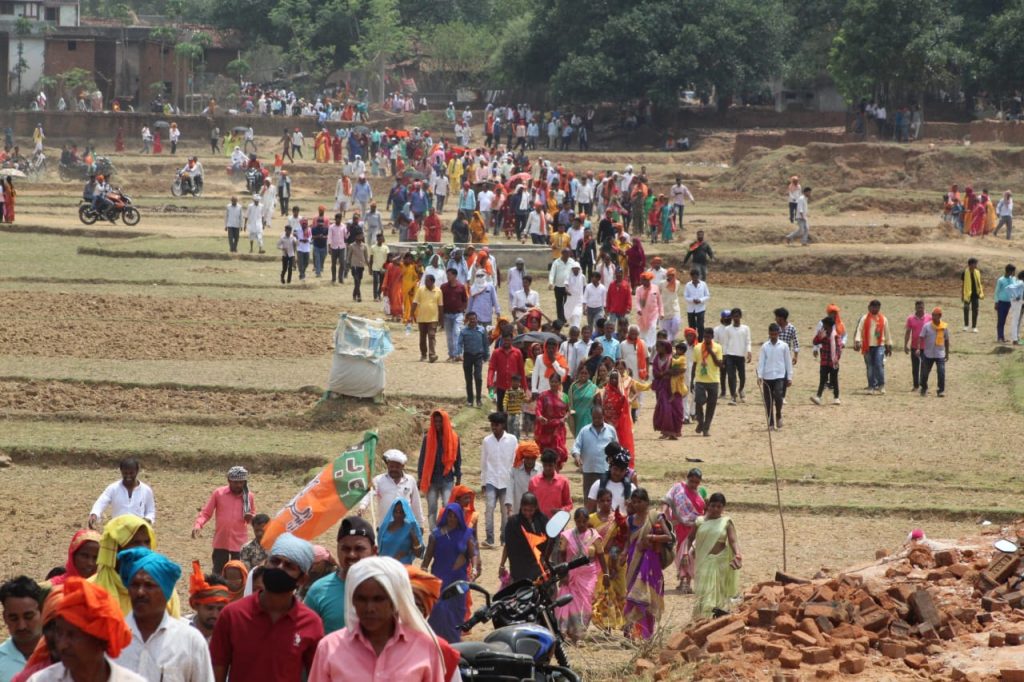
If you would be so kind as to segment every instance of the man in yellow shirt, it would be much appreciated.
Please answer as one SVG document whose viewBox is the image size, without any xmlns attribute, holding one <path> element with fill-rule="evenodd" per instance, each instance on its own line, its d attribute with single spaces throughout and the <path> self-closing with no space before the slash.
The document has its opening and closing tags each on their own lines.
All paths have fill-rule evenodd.
<svg viewBox="0 0 1024 682">
<path fill-rule="evenodd" d="M 417 290 L 412 303 L 412 317 L 416 320 L 419 330 L 419 343 L 421 355 L 420 362 L 426 361 L 429 353 L 429 363 L 437 362 L 437 356 L 435 350 L 435 338 L 442 298 L 441 290 L 435 286 L 435 277 L 431 274 L 427 274 L 424 278 L 424 284 Z"/>
<path fill-rule="evenodd" d="M 709 327 L 703 330 L 704 341 L 697 345 L 694 351 L 694 367 L 693 371 L 697 426 L 696 432 L 709 437 L 710 426 L 714 416 L 717 403 L 721 368 L 724 364 L 722 346 L 714 341 L 714 329 Z"/>
<path fill-rule="evenodd" d="M 567 234 L 565 225 L 559 225 L 556 232 L 552 233 L 550 236 L 551 260 L 553 261 L 561 257 L 563 249 L 570 249 L 571 237 Z"/>
</svg>

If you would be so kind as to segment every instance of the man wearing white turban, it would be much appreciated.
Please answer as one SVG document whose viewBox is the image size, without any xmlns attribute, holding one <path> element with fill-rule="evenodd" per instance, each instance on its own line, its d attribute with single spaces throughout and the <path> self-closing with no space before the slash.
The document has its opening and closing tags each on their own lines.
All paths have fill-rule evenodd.
<svg viewBox="0 0 1024 682">
<path fill-rule="evenodd" d="M 413 514 L 421 528 L 425 528 L 420 494 L 415 476 L 405 473 L 404 468 L 408 459 L 406 454 L 396 449 L 389 449 L 383 453 L 383 458 L 388 471 L 373 478 L 371 495 L 364 496 L 355 511 L 363 517 L 369 508 L 371 497 L 374 503 L 375 525 L 382 520 L 396 498 L 403 497 L 409 501 Z"/>
</svg>

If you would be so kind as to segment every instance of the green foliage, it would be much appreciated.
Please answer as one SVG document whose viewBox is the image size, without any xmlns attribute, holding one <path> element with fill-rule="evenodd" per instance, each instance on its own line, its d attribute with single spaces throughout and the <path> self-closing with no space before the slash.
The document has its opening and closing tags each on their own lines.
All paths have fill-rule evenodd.
<svg viewBox="0 0 1024 682">
<path fill-rule="evenodd" d="M 442 82 L 449 91 L 461 86 L 487 86 L 480 81 L 487 68 L 486 62 L 480 58 L 480 46 L 486 44 L 490 39 L 490 32 L 484 27 L 459 21 L 434 26 L 426 29 L 423 40 L 430 69 L 439 73 Z"/>
<path fill-rule="evenodd" d="M 943 0 L 847 0 L 842 23 L 832 45 L 828 67 L 840 91 L 850 101 L 876 94 L 890 98 L 903 98 L 935 88 L 956 85 L 956 64 L 965 58 L 963 46 L 967 42 L 962 31 L 963 17 L 953 14 L 950 3 Z"/>
<path fill-rule="evenodd" d="M 23 16 L 19 16 L 15 22 L 14 33 L 20 37 L 29 37 L 32 33 L 33 25 L 30 20 Z"/>
<path fill-rule="evenodd" d="M 994 93 L 1008 97 L 1024 89 L 1024 0 L 1010 0 L 1002 13 L 985 15 L 986 21 L 985 34 L 989 39 L 979 40 L 972 64 L 972 75 L 976 74 L 978 84 Z"/>
<path fill-rule="evenodd" d="M 240 80 L 245 75 L 251 71 L 252 67 L 244 58 L 239 58 L 227 63 L 226 68 L 227 72 L 237 80 Z"/>
<path fill-rule="evenodd" d="M 365 71 L 379 87 L 379 101 L 383 101 L 386 84 L 385 79 L 387 66 L 390 61 L 403 57 L 407 53 L 414 34 L 412 29 L 401 24 L 397 0 L 363 0 L 357 41 L 352 47 L 353 56 L 349 63 L 349 68 Z"/>
<path fill-rule="evenodd" d="M 322 14 L 336 11 L 337 3 L 328 2 L 321 5 L 310 0 L 280 0 L 269 14 L 270 23 L 286 36 L 284 55 L 287 63 L 293 72 L 307 72 L 315 83 L 322 82 L 331 69 L 334 50 L 329 42 L 324 41 L 319 34 L 320 28 L 318 17 Z"/>
</svg>

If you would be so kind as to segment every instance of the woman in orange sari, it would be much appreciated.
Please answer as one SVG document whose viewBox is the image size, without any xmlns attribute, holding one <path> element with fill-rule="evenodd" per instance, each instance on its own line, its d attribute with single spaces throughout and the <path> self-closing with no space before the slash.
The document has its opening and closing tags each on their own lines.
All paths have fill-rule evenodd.
<svg viewBox="0 0 1024 682">
<path fill-rule="evenodd" d="M 317 134 L 314 140 L 315 158 L 318 163 L 325 163 L 329 161 L 330 137 L 326 129 L 321 129 Z"/>
<path fill-rule="evenodd" d="M 548 379 L 550 389 L 541 393 L 537 399 L 534 438 L 541 450 L 551 449 L 559 454 L 556 466 L 559 471 L 568 459 L 568 452 L 566 448 L 566 429 L 565 422 L 568 412 L 568 407 L 562 397 L 562 377 L 556 373 L 552 373 Z"/>
<path fill-rule="evenodd" d="M 14 188 L 12 177 L 8 176 L 4 179 L 3 187 L 4 205 L 4 211 L 3 220 L 8 223 L 13 223 L 15 218 L 15 202 L 16 192 Z"/>
<path fill-rule="evenodd" d="M 403 311 L 404 299 L 401 278 L 401 266 L 393 260 L 389 259 L 387 263 L 382 288 L 388 300 L 388 313 L 393 321 L 401 321 Z"/>
<path fill-rule="evenodd" d="M 401 266 L 401 273 L 400 277 L 403 296 L 403 320 L 408 324 L 412 324 L 412 302 L 418 287 L 422 269 L 415 261 L 411 252 L 407 252 L 404 256 Z"/>
<path fill-rule="evenodd" d="M 606 423 L 613 425 L 618 436 L 618 443 L 630 453 L 630 468 L 635 468 L 635 446 L 630 399 L 622 385 L 619 371 L 614 371 L 609 374 L 608 381 L 602 391 L 602 404 Z"/>
</svg>

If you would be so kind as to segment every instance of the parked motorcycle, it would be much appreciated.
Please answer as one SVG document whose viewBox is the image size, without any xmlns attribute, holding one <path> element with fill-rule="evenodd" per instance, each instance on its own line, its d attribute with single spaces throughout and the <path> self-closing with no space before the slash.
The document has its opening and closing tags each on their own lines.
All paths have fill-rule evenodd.
<svg viewBox="0 0 1024 682">
<path fill-rule="evenodd" d="M 92 164 L 87 164 L 80 162 L 69 164 L 61 162 L 58 167 L 58 171 L 60 179 L 67 182 L 77 180 L 86 181 L 90 175 L 103 175 L 108 178 L 114 173 L 114 167 L 111 161 L 107 157 L 99 156 L 95 156 Z"/>
<path fill-rule="evenodd" d="M 172 196 L 179 197 L 188 194 L 197 198 L 202 195 L 203 187 L 203 183 L 202 176 L 192 176 L 192 174 L 179 170 L 176 175 L 171 187 Z"/>
<path fill-rule="evenodd" d="M 119 217 L 125 225 L 132 226 L 136 225 L 140 222 L 141 216 L 137 208 L 133 206 L 131 198 L 118 188 L 114 188 L 105 196 L 113 203 L 103 211 L 95 209 L 92 202 L 85 199 L 81 200 L 78 211 L 80 221 L 87 225 L 91 225 L 101 218 L 114 223 Z"/>
<path fill-rule="evenodd" d="M 497 682 L 524 681 L 547 682 L 580 682 L 580 677 L 570 669 L 555 610 L 571 602 L 571 595 L 557 596 L 559 582 L 572 570 L 588 564 L 589 560 L 584 556 L 567 563 L 552 565 L 542 556 L 546 573 L 536 580 L 521 580 L 511 584 L 493 595 L 477 584 L 466 581 L 458 581 L 448 586 L 441 595 L 443 599 L 453 598 L 464 599 L 468 591 L 475 591 L 485 596 L 486 605 L 477 610 L 460 628 L 464 633 L 479 623 L 492 622 L 495 628 L 482 642 L 460 642 L 452 645 L 461 654 L 460 675 L 468 682 Z M 572 518 L 568 512 L 561 511 L 552 516 L 546 527 L 546 534 L 553 543 Z"/>
</svg>

